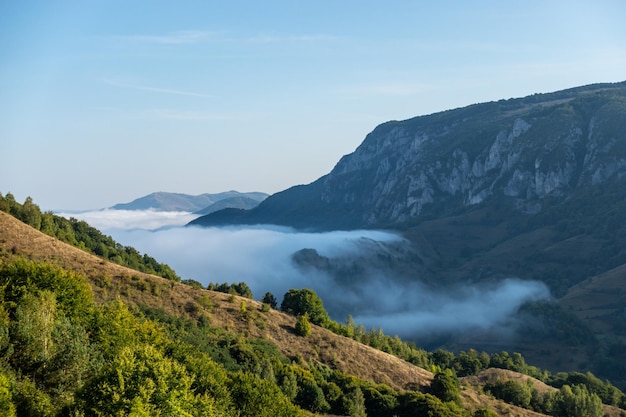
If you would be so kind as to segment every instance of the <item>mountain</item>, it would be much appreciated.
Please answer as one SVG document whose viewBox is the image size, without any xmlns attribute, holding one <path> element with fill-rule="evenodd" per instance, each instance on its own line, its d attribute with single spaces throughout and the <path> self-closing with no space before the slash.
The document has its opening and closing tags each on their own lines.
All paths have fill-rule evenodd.
<svg viewBox="0 0 626 417">
<path fill-rule="evenodd" d="M 212 194 L 191 195 L 178 193 L 156 192 L 136 199 L 128 203 L 122 203 L 114 205 L 111 209 L 122 210 L 146 210 L 151 209 L 159 211 L 179 211 L 196 212 L 201 211 L 218 202 L 223 201 L 223 206 L 218 208 L 234 207 L 237 208 L 252 208 L 255 201 L 258 203 L 264 200 L 269 194 L 259 192 L 251 192 L 243 193 L 235 191 L 229 191 L 225 192 Z"/>
<path fill-rule="evenodd" d="M 573 369 L 588 369 L 625 386 L 626 364 L 626 205 L 626 82 L 611 84 L 597 84 L 550 93 L 480 104 L 400 121 L 391 121 L 376 127 L 353 153 L 343 157 L 330 173 L 310 184 L 296 186 L 271 196 L 253 210 L 225 210 L 195 219 L 191 224 L 202 225 L 269 223 L 309 230 L 380 228 L 393 229 L 405 237 L 411 248 L 394 252 L 393 259 L 384 266 L 386 276 L 393 281 L 410 279 L 444 289 L 461 286 L 497 282 L 512 277 L 546 283 L 555 303 L 529 306 L 518 314 L 515 326 L 521 332 L 505 339 L 501 333 L 478 333 L 470 329 L 466 335 L 420 342 L 434 348 L 441 346 L 454 350 L 476 348 L 494 352 L 504 349 L 521 352 L 534 363 L 552 370 L 558 357 L 558 365 Z M 377 265 L 389 255 L 382 249 L 356 261 L 338 258 L 323 258 L 306 251 L 293 255 L 296 266 L 329 271 L 351 281 L 357 290 L 361 278 L 357 272 Z M 359 268 L 346 269 L 351 262 Z"/>
<path fill-rule="evenodd" d="M 329 174 L 308 185 L 294 187 L 270 197 L 255 209 L 246 212 L 234 211 L 201 217 L 193 223 L 203 225 L 232 223 L 267 223 L 322 230 L 389 227 L 404 229 L 426 218 L 439 217 L 470 209 L 482 203 L 506 203 L 517 206 L 517 213 L 537 213 L 554 200 L 563 201 L 579 191 L 622 179 L 626 170 L 626 103 L 626 83 L 592 85 L 551 93 L 475 105 L 402 121 L 387 122 L 375 128 L 354 153 L 343 157 Z"/>
<path fill-rule="evenodd" d="M 252 209 L 259 205 L 261 201 L 267 197 L 267 195 L 261 195 L 260 198 L 253 198 L 243 195 L 224 198 L 194 213 L 195 214 L 205 215 L 225 209 L 229 208 L 247 210 Z"/>
</svg>

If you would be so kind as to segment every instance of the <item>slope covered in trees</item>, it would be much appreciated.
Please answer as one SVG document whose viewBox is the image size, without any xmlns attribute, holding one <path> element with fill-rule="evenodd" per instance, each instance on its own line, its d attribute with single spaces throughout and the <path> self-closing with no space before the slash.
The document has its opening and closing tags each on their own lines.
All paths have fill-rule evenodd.
<svg viewBox="0 0 626 417">
<path fill-rule="evenodd" d="M 624 401 L 621 392 L 589 375 L 564 374 L 552 376 L 525 364 L 520 354 L 491 356 L 473 351 L 456 355 L 446 351 L 424 352 L 420 359 L 435 375 L 395 357 L 353 341 L 360 339 L 400 355 L 401 341 L 385 336 L 380 329 L 364 332 L 350 320 L 344 325 L 322 319 L 322 324 L 336 333 L 311 324 L 311 334 L 303 337 L 295 334 L 296 318 L 269 308 L 254 300 L 227 293 L 215 292 L 117 267 L 113 268 L 87 253 L 79 261 L 87 275 L 54 265 L 66 257 L 79 256 L 73 247 L 52 256 L 32 250 L 40 238 L 58 246 L 66 246 L 0 212 L 0 404 L 7 415 L 181 415 L 264 416 L 325 414 L 342 415 L 411 416 L 416 415 L 451 416 L 489 415 L 488 408 L 500 415 L 538 415 L 479 393 L 456 377 L 473 373 L 490 366 L 512 367 L 562 385 L 564 404 L 584 403 L 597 406 L 597 398 L 604 397 L 616 405 Z M 284 306 L 297 314 L 299 310 L 324 312 L 321 301 L 309 290 L 294 290 L 290 298 L 299 302 Z M 605 408 L 610 415 L 619 415 L 619 409 Z M 233 286 L 245 292 L 242 283 Z"/>
<path fill-rule="evenodd" d="M 179 276 L 167 265 L 159 262 L 147 254 L 142 254 L 132 247 L 119 244 L 110 237 L 105 235 L 85 222 L 74 218 L 66 219 L 51 212 L 42 212 L 29 196 L 22 204 L 18 203 L 10 192 L 5 196 L 0 195 L 0 210 L 10 214 L 36 229 L 65 242 L 101 257 L 109 261 L 147 273 L 156 275 L 173 280 L 180 280 Z"/>
</svg>

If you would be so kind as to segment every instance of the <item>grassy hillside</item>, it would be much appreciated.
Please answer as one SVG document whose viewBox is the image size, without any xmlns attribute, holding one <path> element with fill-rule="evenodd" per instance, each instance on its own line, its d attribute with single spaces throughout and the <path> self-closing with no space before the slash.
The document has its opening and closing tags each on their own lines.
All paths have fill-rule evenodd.
<svg viewBox="0 0 626 417">
<path fill-rule="evenodd" d="M 134 362 L 145 356 L 104 333 L 101 327 L 93 327 L 93 320 L 104 323 L 102 317 L 114 313 L 128 321 L 130 329 L 137 328 L 129 338 L 141 336 L 146 339 L 137 343 L 169 367 L 191 377 L 190 385 L 176 388 L 190 404 L 201 404 L 206 412 L 192 415 L 213 415 L 220 410 L 241 415 L 265 415 L 257 407 L 271 408 L 267 403 L 257 404 L 254 412 L 249 409 L 251 398 L 263 388 L 269 390 L 263 398 L 274 398 L 274 403 L 285 401 L 286 416 L 309 412 L 351 415 L 366 415 L 357 407 L 350 408 L 347 404 L 361 404 L 369 415 L 411 415 L 427 409 L 434 415 L 459 416 L 488 415 L 479 410 L 488 409 L 499 415 L 539 416 L 543 414 L 498 399 L 487 388 L 492 380 L 481 374 L 460 378 L 459 402 L 463 408 L 441 401 L 430 393 L 443 394 L 436 388 L 446 373 L 434 373 L 313 324 L 310 336 L 304 337 L 295 334 L 296 317 L 265 307 L 255 300 L 199 288 L 120 266 L 46 235 L 0 211 L 0 265 L 5 273 L 16 262 L 34 262 L 25 269 L 59 267 L 86 282 L 93 297 L 93 307 L 85 306 L 89 320 L 79 314 L 74 318 L 66 311 L 61 296 L 57 294 L 57 306 L 73 326 L 92 330 L 90 349 L 94 349 L 98 371 L 81 369 L 82 385 L 63 385 L 66 392 L 60 396 L 57 386 L 42 385 L 28 375 L 42 375 L 51 372 L 32 363 L 21 374 L 12 372 L 23 363 L 0 344 L 2 363 L 0 375 L 0 402 L 8 396 L 21 411 L 29 410 L 30 415 L 65 415 L 70 412 L 90 414 L 82 389 L 89 387 L 106 399 L 103 378 L 123 364 L 107 357 L 113 352 L 123 356 L 133 353 Z M 224 381 L 201 384 L 202 379 L 196 367 L 199 357 L 216 368 L 213 375 L 224 377 Z M 12 290 L 3 294 L 2 311 L 7 312 L 6 318 L 27 310 L 24 298 L 7 301 Z M 543 387 L 542 382 L 512 371 L 487 370 L 502 376 L 495 379 L 501 382 L 507 378 L 532 380 L 534 386 Z M 156 394 L 151 397 L 142 397 L 145 403 L 128 405 L 156 413 Z M 293 373 L 299 395 L 288 401 L 286 382 Z M 317 404 L 304 397 L 307 387 L 322 397 Z M 603 411 L 610 416 L 624 415 L 618 408 L 605 406 Z M 224 388 L 226 402 L 221 402 L 214 392 Z M 7 334 L 12 335 L 20 325 L 10 324 Z M 31 292 L 41 298 L 46 292 L 40 288 Z M 10 280 L 1 282 L 5 291 L 13 285 Z M 268 362 L 273 363 L 271 375 L 266 375 Z M 132 312 L 134 318 L 124 316 L 124 311 Z M 49 405 L 37 409 L 39 401 Z M 113 340 L 112 344 L 104 345 L 102 340 Z"/>
<path fill-rule="evenodd" d="M 43 234 L 5 213 L 0 212 L 0 247 L 4 258 L 22 257 L 38 261 L 48 261 L 69 270 L 80 272 L 88 278 L 96 303 L 105 303 L 118 298 L 128 305 L 141 309 L 159 309 L 170 315 L 195 318 L 204 312 L 210 313 L 211 325 L 230 329 L 239 334 L 247 334 L 252 337 L 263 337 L 275 343 L 281 352 L 290 357 L 302 356 L 305 360 L 321 358 L 327 360 L 334 357 L 338 368 L 349 374 L 378 383 L 385 383 L 397 388 L 427 385 L 432 378 L 432 373 L 411 365 L 392 356 L 315 326 L 311 338 L 299 338 L 291 331 L 297 318 L 274 310 L 262 314 L 253 314 L 256 320 L 248 320 L 239 316 L 240 304 L 244 300 L 252 311 L 261 311 L 262 303 L 237 296 L 235 301 L 229 301 L 231 295 L 197 288 L 171 281 L 114 264 Z M 204 296 L 211 300 L 211 307 L 207 308 Z M 369 367 L 364 363 L 379 363 L 378 367 Z"/>
</svg>

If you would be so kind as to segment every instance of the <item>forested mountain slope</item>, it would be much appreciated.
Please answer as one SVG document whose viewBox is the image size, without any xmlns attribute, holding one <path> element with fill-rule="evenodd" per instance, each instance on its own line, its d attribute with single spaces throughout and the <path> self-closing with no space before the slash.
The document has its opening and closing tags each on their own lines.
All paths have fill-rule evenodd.
<svg viewBox="0 0 626 417">
<path fill-rule="evenodd" d="M 306 186 L 297 186 L 271 196 L 256 209 L 231 216 L 224 213 L 195 220 L 193 224 L 206 225 L 220 223 L 268 223 L 315 229 L 350 229 L 364 227 L 381 227 L 406 228 L 425 218 L 446 216 L 482 203 L 501 204 L 505 201 L 516 207 L 518 213 L 536 213 L 552 203 L 549 197 L 562 201 L 582 189 L 621 180 L 626 169 L 626 83 L 594 85 L 527 97 L 480 104 L 411 119 L 384 123 L 375 128 L 352 154 L 344 156 L 329 174 Z"/>
</svg>

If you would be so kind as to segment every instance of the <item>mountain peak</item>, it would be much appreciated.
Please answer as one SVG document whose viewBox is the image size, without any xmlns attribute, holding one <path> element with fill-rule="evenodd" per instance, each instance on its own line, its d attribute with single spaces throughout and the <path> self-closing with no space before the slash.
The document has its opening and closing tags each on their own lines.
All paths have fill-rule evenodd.
<svg viewBox="0 0 626 417">
<path fill-rule="evenodd" d="M 145 196 L 136 199 L 128 203 L 115 204 L 111 209 L 122 210 L 143 210 L 170 211 L 200 212 L 204 214 L 214 211 L 209 207 L 219 202 L 223 202 L 215 208 L 218 209 L 227 207 L 246 208 L 252 208 L 265 199 L 269 195 L 261 192 L 248 192 L 244 193 L 232 190 L 224 192 L 212 194 L 206 193 L 198 195 L 192 195 L 180 193 L 162 192 L 155 192 Z"/>
</svg>

